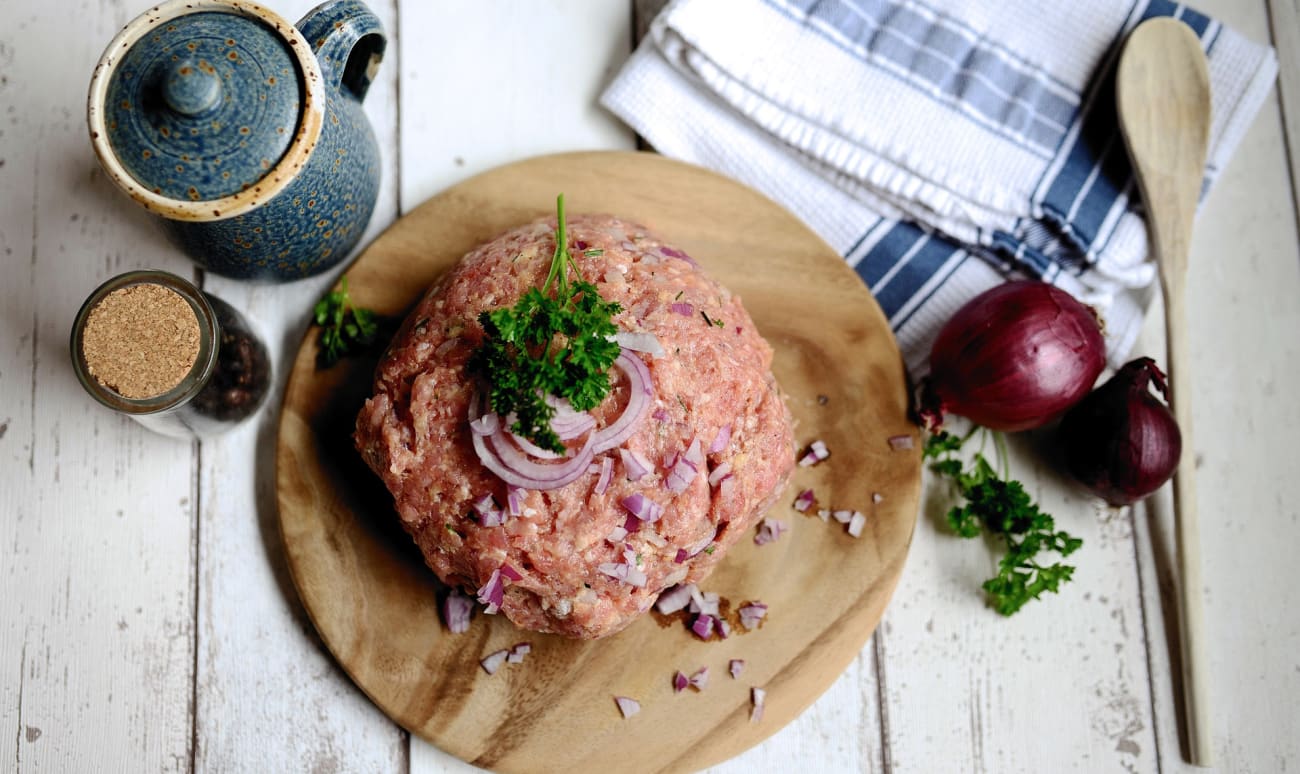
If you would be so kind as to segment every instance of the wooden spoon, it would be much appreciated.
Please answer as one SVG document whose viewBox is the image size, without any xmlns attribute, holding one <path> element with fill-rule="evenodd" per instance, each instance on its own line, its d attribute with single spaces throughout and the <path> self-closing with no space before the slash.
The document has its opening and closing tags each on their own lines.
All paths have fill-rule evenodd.
<svg viewBox="0 0 1300 774">
<path fill-rule="evenodd" d="M 1179 610 L 1183 695 L 1190 762 L 1201 767 L 1213 764 L 1204 646 L 1199 543 L 1194 477 L 1194 451 L 1190 402 L 1192 380 L 1187 368 L 1189 362 L 1184 297 L 1193 220 L 1202 185 L 1211 117 L 1211 98 L 1206 60 L 1197 36 L 1184 23 L 1168 17 L 1145 21 L 1130 35 L 1119 62 L 1116 89 L 1120 125 L 1135 168 L 1147 214 L 1149 240 L 1158 265 L 1165 304 L 1170 402 L 1182 434 L 1183 459 L 1173 480 L 1179 567 Z"/>
</svg>

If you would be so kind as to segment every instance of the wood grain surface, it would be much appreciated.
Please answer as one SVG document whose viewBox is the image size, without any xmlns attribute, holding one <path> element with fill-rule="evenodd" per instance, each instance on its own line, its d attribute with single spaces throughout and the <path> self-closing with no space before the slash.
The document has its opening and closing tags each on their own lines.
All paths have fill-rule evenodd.
<svg viewBox="0 0 1300 774">
<path fill-rule="evenodd" d="M 769 621 L 759 630 L 706 644 L 680 626 L 645 618 L 617 636 L 592 643 L 519 631 L 503 617 L 478 616 L 467 634 L 449 635 L 438 620 L 436 581 L 396 522 L 389 496 L 351 448 L 351 423 L 370 386 L 374 360 L 351 360 L 318 372 L 315 339 L 306 340 L 295 361 L 282 411 L 277 463 L 280 522 L 289 564 L 304 604 L 330 651 L 373 701 L 402 726 L 469 762 L 503 771 L 690 771 L 727 759 L 774 733 L 815 700 L 855 658 L 875 627 L 901 572 L 917 515 L 920 478 L 919 450 L 892 451 L 888 437 L 916 431 L 907 421 L 907 393 L 901 360 L 886 322 L 860 281 L 835 253 L 788 213 L 752 191 L 711 173 L 649 154 L 610 152 L 541 157 L 490 171 L 440 194 L 396 223 L 347 270 L 356 302 L 399 318 L 431 282 L 477 243 L 548 211 L 555 194 L 564 191 L 571 212 L 609 211 L 641 222 L 698 258 L 703 268 L 739 294 L 776 353 L 774 371 L 788 394 L 802 444 L 822 437 L 833 452 L 830 462 L 797 472 L 791 488 L 772 510 L 793 528 L 778 542 L 760 548 L 744 540 L 704 585 L 734 602 L 760 598 L 770 606 Z M 868 530 L 856 541 L 839 525 L 795 513 L 789 503 L 801 486 L 813 486 L 824 504 L 869 512 Z M 483 655 L 521 640 L 534 645 L 526 661 L 488 677 L 477 665 Z M 692 672 L 706 665 L 714 676 L 706 691 L 672 694 L 673 671 Z M 749 722 L 750 686 L 768 689 L 767 713 L 760 723 Z M 613 703 L 616 693 L 641 700 L 642 713 L 625 721 Z M 744 658 L 749 666 L 737 681 L 725 675 L 730 658 Z"/>
</svg>

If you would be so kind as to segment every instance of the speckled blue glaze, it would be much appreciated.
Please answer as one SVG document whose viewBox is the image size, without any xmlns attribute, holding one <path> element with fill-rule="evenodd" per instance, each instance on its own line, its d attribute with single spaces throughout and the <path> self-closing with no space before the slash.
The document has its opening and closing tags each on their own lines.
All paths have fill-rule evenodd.
<svg viewBox="0 0 1300 774">
<path fill-rule="evenodd" d="M 207 10 L 176 18 L 137 41 L 116 67 L 104 107 L 113 152 L 134 179 L 155 193 L 175 200 L 210 201 L 268 184 L 265 176 L 286 153 L 297 128 L 304 96 L 301 67 L 283 36 L 260 20 L 231 13 Z M 326 92 L 320 137 L 306 162 L 279 193 L 241 216 L 201 221 L 163 218 L 168 234 L 191 258 L 211 271 L 237 278 L 285 282 L 322 272 L 345 258 L 361 236 L 373 211 L 381 175 L 379 148 L 361 104 L 386 45 L 379 20 L 358 0 L 333 0 L 316 8 L 297 25 L 318 58 Z"/>
</svg>

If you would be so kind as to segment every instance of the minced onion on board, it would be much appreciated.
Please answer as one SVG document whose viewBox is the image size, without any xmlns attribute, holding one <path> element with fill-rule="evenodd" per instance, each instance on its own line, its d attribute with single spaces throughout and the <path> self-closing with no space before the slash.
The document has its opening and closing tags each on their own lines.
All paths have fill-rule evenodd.
<svg viewBox="0 0 1300 774">
<path fill-rule="evenodd" d="M 509 655 L 509 649 L 503 649 L 494 652 L 483 658 L 480 662 L 482 669 L 489 675 L 494 675 L 505 662 Z"/>
<path fill-rule="evenodd" d="M 733 679 L 737 679 L 745 667 L 745 661 L 741 659 L 731 659 L 729 662 L 729 673 Z"/>
<path fill-rule="evenodd" d="M 640 703 L 634 699 L 622 696 L 615 696 L 614 698 L 619 710 L 624 718 L 629 718 L 639 712 L 641 708 Z"/>
<path fill-rule="evenodd" d="M 755 687 L 751 689 L 751 702 L 752 706 L 750 718 L 751 722 L 757 722 L 761 721 L 765 704 L 766 690 Z"/>
</svg>

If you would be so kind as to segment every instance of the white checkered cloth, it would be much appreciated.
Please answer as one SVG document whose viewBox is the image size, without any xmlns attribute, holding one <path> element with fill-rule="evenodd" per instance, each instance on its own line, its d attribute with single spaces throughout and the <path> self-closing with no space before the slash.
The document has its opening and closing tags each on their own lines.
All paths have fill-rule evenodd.
<svg viewBox="0 0 1300 774">
<path fill-rule="evenodd" d="M 1161 0 L 1099 0 L 1045 5 L 1037 0 L 926 0 L 676 0 L 655 19 L 649 34 L 602 97 L 602 102 L 664 154 L 717 170 L 756 188 L 797 214 L 855 267 L 889 318 L 914 377 L 925 373 L 930 345 L 939 328 L 967 299 L 1011 276 L 1041 276 L 1100 308 L 1106 319 L 1110 360 L 1116 366 L 1128 355 L 1154 291 L 1154 275 L 1131 171 L 1114 112 L 1113 69 L 1125 35 L 1146 18 L 1170 14 L 1190 25 L 1208 53 L 1214 112 L 1205 186 L 1225 165 L 1267 95 L 1278 72 L 1274 52 L 1179 4 Z"/>
</svg>

